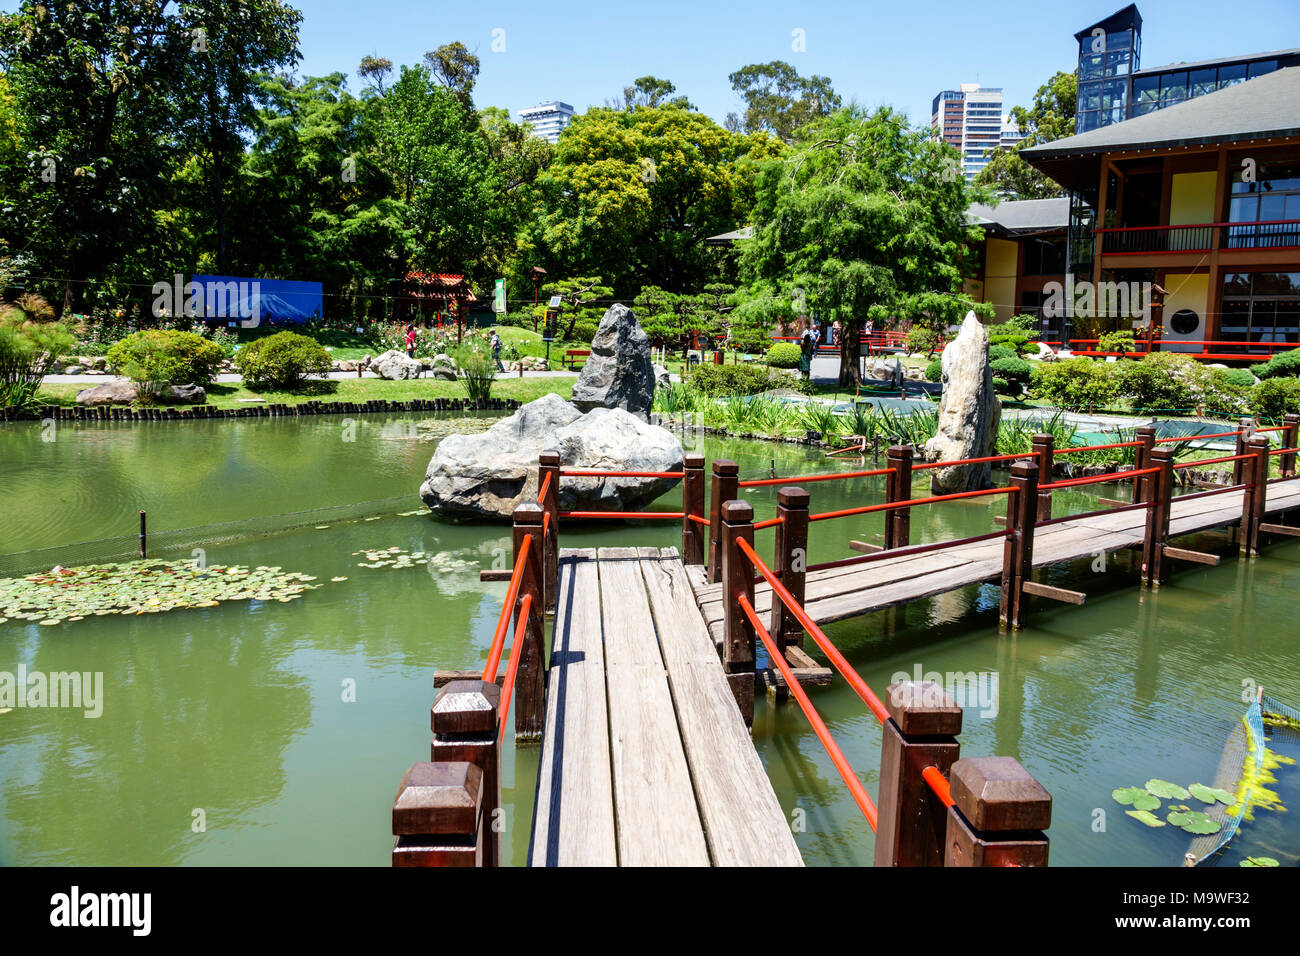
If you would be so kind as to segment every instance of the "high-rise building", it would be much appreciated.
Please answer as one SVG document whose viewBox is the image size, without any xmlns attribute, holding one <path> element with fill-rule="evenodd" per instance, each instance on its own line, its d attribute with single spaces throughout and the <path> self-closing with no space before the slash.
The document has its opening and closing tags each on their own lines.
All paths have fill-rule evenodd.
<svg viewBox="0 0 1300 956">
<path fill-rule="evenodd" d="M 573 118 L 575 111 L 571 105 L 558 101 L 548 101 L 518 111 L 519 121 L 530 124 L 533 134 L 554 144 L 558 142 L 560 134 Z"/>
<path fill-rule="evenodd" d="M 1004 131 L 1002 108 L 1003 94 L 1001 88 L 984 88 L 976 84 L 962 84 L 958 90 L 941 91 L 934 99 L 932 105 L 932 136 L 954 147 L 960 153 L 962 169 L 966 179 L 971 181 L 987 165 L 989 152 L 1002 144 Z"/>
</svg>

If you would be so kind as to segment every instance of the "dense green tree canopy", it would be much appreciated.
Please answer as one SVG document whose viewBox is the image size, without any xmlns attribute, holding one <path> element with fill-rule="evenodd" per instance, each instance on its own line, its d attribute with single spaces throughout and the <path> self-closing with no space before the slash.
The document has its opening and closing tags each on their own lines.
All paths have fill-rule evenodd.
<svg viewBox="0 0 1300 956">
<path fill-rule="evenodd" d="M 529 225 L 532 255 L 552 274 L 600 274 L 621 297 L 631 297 L 641 285 L 654 284 L 676 291 L 699 286 L 707 277 L 710 262 L 704 238 L 736 228 L 747 220 L 752 197 L 746 165 L 774 155 L 781 145 L 765 134 L 742 135 L 725 130 L 700 113 L 673 105 L 624 111 L 596 108 L 575 119 L 560 139 L 551 166 L 539 179 L 541 205 Z"/>
<path fill-rule="evenodd" d="M 816 119 L 830 115 L 841 106 L 841 98 L 834 92 L 829 78 L 817 75 L 801 77 L 793 66 L 783 61 L 746 66 L 728 76 L 732 87 L 746 102 L 744 116 L 728 115 L 728 128 L 749 132 L 766 131 L 789 143 L 798 129 Z"/>
<path fill-rule="evenodd" d="M 754 216 L 757 231 L 742 253 L 742 274 L 751 284 L 740 307 L 743 321 L 770 325 L 815 312 L 826 322 L 870 318 L 880 325 L 906 319 L 950 323 L 974 305 L 963 291 L 965 246 L 980 236 L 966 221 L 966 208 L 981 193 L 950 173 L 951 149 L 908 126 L 904 117 L 884 107 L 872 113 L 849 107 L 808 127 L 797 147 L 765 165 L 760 174 Z M 843 362 L 843 376 L 857 378 L 856 361 Z M 844 336 L 845 350 L 856 358 L 856 336 Z"/>
</svg>

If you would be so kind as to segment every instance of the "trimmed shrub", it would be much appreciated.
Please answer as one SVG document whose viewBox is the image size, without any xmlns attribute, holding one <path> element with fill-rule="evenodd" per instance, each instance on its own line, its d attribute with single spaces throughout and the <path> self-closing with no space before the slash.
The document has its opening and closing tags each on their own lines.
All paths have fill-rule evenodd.
<svg viewBox="0 0 1300 956">
<path fill-rule="evenodd" d="M 923 326 L 915 325 L 905 335 L 904 342 L 906 349 L 912 353 L 930 354 L 938 346 L 939 336 L 937 331 Z"/>
<path fill-rule="evenodd" d="M 213 381 L 225 356 L 220 345 L 195 333 L 172 330 L 153 329 L 137 332 L 117 342 L 107 350 L 107 365 L 136 382 L 140 395 L 155 395 L 166 386 L 189 384 L 208 385 Z"/>
<path fill-rule="evenodd" d="M 1032 344 L 1028 333 L 1014 329 L 1007 329 L 1005 325 L 991 327 L 989 337 L 990 349 L 1001 346 L 1013 349 L 1018 357 L 1038 348 Z"/>
<path fill-rule="evenodd" d="M 1225 369 L 1216 370 L 1221 373 L 1222 380 L 1227 384 L 1236 387 L 1252 388 L 1256 382 L 1255 376 L 1251 372 L 1246 369 L 1238 368 Z"/>
<path fill-rule="evenodd" d="M 1119 393 L 1120 380 L 1112 364 L 1093 361 L 1086 357 L 1076 357 L 1065 360 L 1040 364 L 1033 370 L 1032 389 L 1033 395 L 1066 410 L 1077 411 L 1104 407 L 1115 400 Z"/>
<path fill-rule="evenodd" d="M 930 382 L 941 382 L 942 378 L 942 366 L 941 359 L 936 359 L 927 366 L 925 373 L 926 380 Z"/>
<path fill-rule="evenodd" d="M 995 376 L 992 380 L 994 391 L 998 394 L 1011 396 L 1019 394 L 1021 390 L 1018 385 L 1014 386 L 1006 379 Z"/>
<path fill-rule="evenodd" d="M 1277 354 L 1267 362 L 1251 366 L 1250 371 L 1257 377 L 1261 379 L 1284 377 L 1300 376 L 1300 347 Z"/>
<path fill-rule="evenodd" d="M 1139 361 L 1116 363 L 1119 371 L 1121 392 L 1137 411 L 1163 411 L 1188 410 L 1204 403 L 1208 394 L 1211 377 L 1208 370 L 1188 356 L 1170 352 L 1157 352 L 1144 357 Z"/>
<path fill-rule="evenodd" d="M 1251 410 L 1258 418 L 1278 421 L 1287 413 L 1300 413 L 1300 378 L 1269 378 L 1260 382 L 1254 387 L 1251 397 Z"/>
<path fill-rule="evenodd" d="M 247 386 L 264 389 L 291 390 L 302 385 L 308 375 L 329 373 L 331 366 L 331 357 L 328 351 L 314 339 L 294 332 L 282 331 L 246 344 L 237 352 L 234 362 Z"/>
<path fill-rule="evenodd" d="M 1029 362 L 1016 358 L 1000 358 L 991 362 L 991 369 L 994 376 L 1015 385 L 1015 395 L 1028 387 L 1033 378 L 1034 368 Z"/>
<path fill-rule="evenodd" d="M 996 361 L 1000 359 L 1014 359 L 1018 358 L 1018 353 L 1014 347 L 1005 343 L 995 345 L 991 345 L 989 349 L 989 357 L 991 361 Z"/>
<path fill-rule="evenodd" d="M 1115 352 L 1126 354 L 1134 352 L 1136 347 L 1134 335 L 1131 330 L 1107 332 L 1099 337 L 1099 351 L 1106 352 Z"/>
<path fill-rule="evenodd" d="M 766 362 L 769 366 L 777 368 L 795 368 L 799 366 L 801 352 L 798 343 L 782 342 L 771 344 L 767 351 Z"/>
<path fill-rule="evenodd" d="M 689 382 L 698 391 L 708 396 L 725 395 L 747 395 L 756 394 L 786 383 L 788 377 L 772 371 L 759 364 L 725 365 L 702 364 L 693 367 L 689 376 Z"/>
</svg>

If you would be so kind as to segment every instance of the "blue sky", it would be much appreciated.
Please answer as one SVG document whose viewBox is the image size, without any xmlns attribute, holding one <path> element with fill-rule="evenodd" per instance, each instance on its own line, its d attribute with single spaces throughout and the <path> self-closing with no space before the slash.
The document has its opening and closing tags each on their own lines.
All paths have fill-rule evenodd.
<svg viewBox="0 0 1300 956">
<path fill-rule="evenodd" d="M 827 74 L 842 97 L 870 106 L 889 104 L 906 112 L 914 122 L 927 122 L 934 93 L 968 81 L 1005 89 L 1006 105 L 1028 105 L 1036 88 L 1057 69 L 1073 70 L 1076 58 L 1072 34 L 1125 6 L 1120 0 L 1084 0 L 1063 6 L 1046 0 L 996 0 L 984 3 L 926 0 L 791 3 L 762 1 L 723 3 L 695 0 L 527 2 L 430 2 L 426 0 L 301 0 L 303 73 L 348 72 L 352 89 L 360 89 L 354 70 L 362 55 L 375 54 L 410 65 L 441 43 L 459 39 L 483 59 L 474 101 L 516 110 L 547 99 L 561 99 L 581 110 L 616 95 L 635 78 L 650 73 L 670 80 L 702 110 L 719 120 L 741 105 L 726 80 L 729 73 L 746 64 L 784 58 L 803 74 Z M 1238 5 L 1217 0 L 1144 0 L 1138 4 L 1143 20 L 1143 67 L 1300 46 L 1300 4 L 1295 0 L 1252 0 Z M 792 31 L 804 30 L 806 52 L 792 51 Z M 504 30 L 504 52 L 493 52 L 493 30 Z"/>
</svg>

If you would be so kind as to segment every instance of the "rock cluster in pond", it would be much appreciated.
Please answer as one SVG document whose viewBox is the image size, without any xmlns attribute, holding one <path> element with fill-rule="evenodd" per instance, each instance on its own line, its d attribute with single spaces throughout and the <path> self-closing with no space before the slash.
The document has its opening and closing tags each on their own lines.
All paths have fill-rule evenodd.
<svg viewBox="0 0 1300 956">
<path fill-rule="evenodd" d="M 993 385 L 988 349 L 988 331 L 973 313 L 969 311 L 956 338 L 945 347 L 941 359 L 943 391 L 939 409 L 937 434 L 925 444 L 924 455 L 927 461 L 953 461 L 994 455 L 1001 410 Z M 991 487 L 991 465 L 985 463 L 930 470 L 932 493 L 952 493 Z"/>
<path fill-rule="evenodd" d="M 585 413 L 574 404 L 552 394 L 530 402 L 480 435 L 449 435 L 436 447 L 419 494 L 433 513 L 450 517 L 509 519 L 518 503 L 536 500 L 539 454 L 546 449 L 558 450 L 564 468 L 640 471 L 679 471 L 683 463 L 683 448 L 675 435 L 620 408 L 597 407 Z M 609 478 L 565 478 L 558 489 L 560 510 L 638 510 L 672 488 L 679 479 Z"/>
<path fill-rule="evenodd" d="M 591 350 L 572 393 L 573 404 L 583 411 L 599 408 L 620 408 L 637 417 L 648 420 L 655 388 L 655 377 L 649 340 L 630 309 L 617 303 L 604 314 L 591 344 Z"/>
<path fill-rule="evenodd" d="M 408 357 L 405 353 L 397 350 L 390 350 L 383 353 L 372 360 L 369 368 L 381 378 L 391 380 L 415 379 L 419 377 L 423 368 L 422 364 L 419 360 Z"/>
<path fill-rule="evenodd" d="M 90 406 L 120 404 L 129 404 L 137 401 L 139 397 L 137 385 L 128 381 L 109 382 L 79 391 L 76 397 L 76 404 L 83 406 Z M 192 384 L 167 386 L 155 399 L 161 404 L 191 404 L 200 405 L 206 403 L 206 392 L 203 387 Z"/>
</svg>

